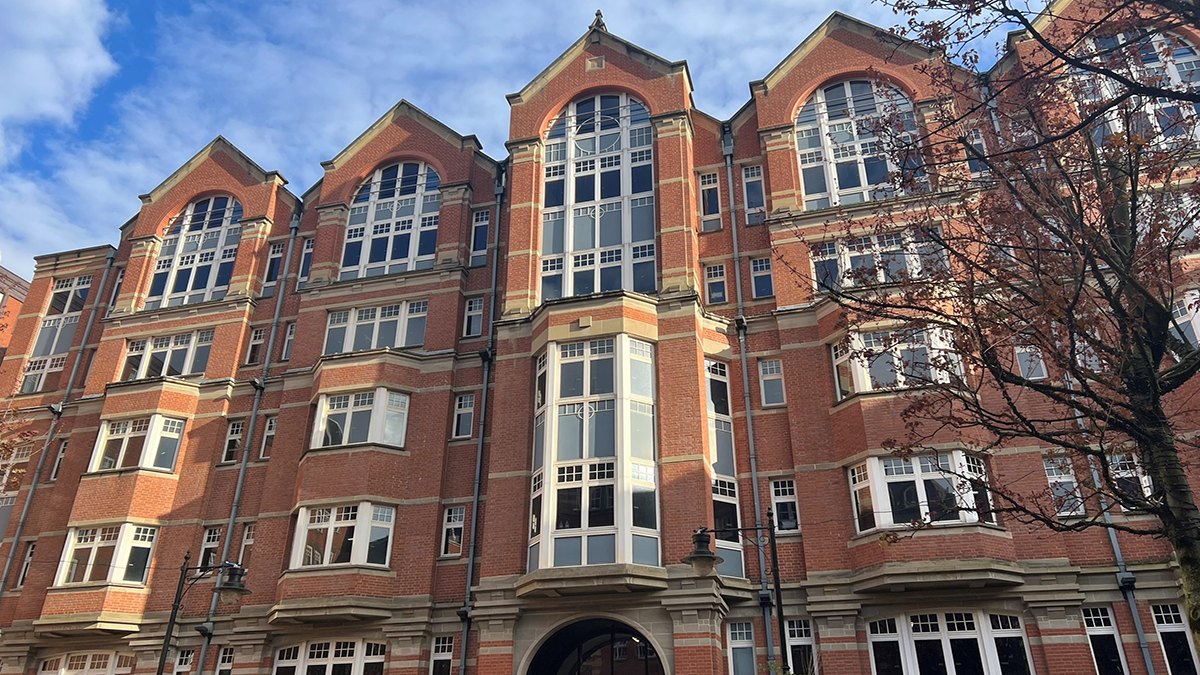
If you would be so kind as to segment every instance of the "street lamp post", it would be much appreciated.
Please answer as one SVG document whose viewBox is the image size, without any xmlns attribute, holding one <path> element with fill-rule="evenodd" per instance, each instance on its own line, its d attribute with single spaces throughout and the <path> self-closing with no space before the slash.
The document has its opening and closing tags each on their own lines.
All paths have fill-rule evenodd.
<svg viewBox="0 0 1200 675">
<path fill-rule="evenodd" d="M 228 561 L 214 566 L 189 566 L 191 554 L 189 550 L 185 555 L 180 571 L 179 579 L 172 607 L 167 624 L 157 670 L 157 675 L 163 675 L 172 637 L 184 595 L 197 582 L 215 571 L 219 573 L 218 581 L 213 590 L 219 597 L 222 603 L 235 604 L 241 596 L 251 593 L 242 582 L 247 570 L 238 564 Z M 199 572 L 196 576 L 189 578 L 190 572 Z"/>
<path fill-rule="evenodd" d="M 766 526 L 757 527 L 723 528 L 709 529 L 701 526 L 693 535 L 694 550 L 681 561 L 691 565 L 696 575 L 702 577 L 709 576 L 724 559 L 714 554 L 710 546 L 713 534 L 737 534 L 766 531 L 771 554 L 771 570 L 774 589 L 775 612 L 779 636 L 779 666 L 784 674 L 790 672 L 787 665 L 786 648 L 787 640 L 786 623 L 784 618 L 779 566 L 772 510 L 768 509 Z M 760 538 L 751 539 L 756 546 L 762 546 Z"/>
</svg>

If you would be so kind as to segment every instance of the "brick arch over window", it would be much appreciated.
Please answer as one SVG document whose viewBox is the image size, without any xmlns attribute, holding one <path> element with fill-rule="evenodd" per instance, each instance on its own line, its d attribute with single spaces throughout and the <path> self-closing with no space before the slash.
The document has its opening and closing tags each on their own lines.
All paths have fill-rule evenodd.
<svg viewBox="0 0 1200 675">
<path fill-rule="evenodd" d="M 654 97 L 650 96 L 645 92 L 622 83 L 612 83 L 593 86 L 582 90 L 578 90 L 568 96 L 562 97 L 551 106 L 539 125 L 540 133 L 544 139 L 559 118 L 568 113 L 575 102 L 603 94 L 608 95 L 624 95 L 630 99 L 638 101 L 652 115 L 662 112 L 661 107 L 653 101 Z"/>
<path fill-rule="evenodd" d="M 414 159 L 405 159 L 376 168 L 354 191 L 351 196 L 339 280 L 368 277 L 433 267 L 436 261 L 437 239 L 442 196 L 440 191 L 441 173 L 431 162 Z"/>
<path fill-rule="evenodd" d="M 830 80 L 815 89 L 798 107 L 795 118 L 796 140 L 804 207 L 809 210 L 859 203 L 890 197 L 897 194 L 889 177 L 897 170 L 910 171 L 915 175 L 923 175 L 920 157 L 916 152 L 901 160 L 896 160 L 895 143 L 915 137 L 917 129 L 913 97 L 890 81 L 862 76 Z M 890 130 L 896 124 L 902 125 L 902 130 Z M 879 133 L 882 127 L 888 127 L 889 133 Z"/>
<path fill-rule="evenodd" d="M 608 90 L 577 97 L 561 110 L 545 131 L 541 244 L 541 299 L 546 300 L 624 289 L 648 294 L 657 290 L 653 162 L 653 130 L 649 110 L 641 100 L 622 91 Z"/>
<path fill-rule="evenodd" d="M 193 199 L 179 214 L 168 222 L 163 232 L 163 243 L 156 261 L 144 309 L 153 309 L 223 299 L 228 290 L 241 232 L 242 204 L 231 194 L 217 192 Z"/>
</svg>

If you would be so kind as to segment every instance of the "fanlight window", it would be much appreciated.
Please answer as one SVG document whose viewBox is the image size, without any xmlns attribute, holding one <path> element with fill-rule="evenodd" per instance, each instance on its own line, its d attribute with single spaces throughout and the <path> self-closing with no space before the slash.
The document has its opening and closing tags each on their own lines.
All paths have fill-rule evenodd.
<svg viewBox="0 0 1200 675">
<path fill-rule="evenodd" d="M 1194 45 L 1180 36 L 1171 34 L 1142 35 L 1130 33 L 1123 33 L 1110 37 L 1096 38 L 1090 42 L 1095 57 L 1120 72 L 1128 72 L 1134 79 L 1162 88 L 1181 91 L 1195 90 L 1200 84 L 1200 53 Z M 1133 111 L 1128 121 L 1135 131 L 1160 143 L 1176 142 L 1200 136 L 1200 104 L 1187 105 L 1168 99 L 1150 99 L 1138 97 L 1133 99 Z M 1122 86 L 1110 79 L 1079 71 L 1073 76 L 1083 103 L 1097 103 L 1110 101 L 1122 93 Z M 1095 127 L 1093 135 L 1099 144 L 1110 134 L 1121 130 L 1126 121 L 1115 114 L 1107 116 L 1106 122 Z"/>
<path fill-rule="evenodd" d="M 545 142 L 541 255 L 541 300 L 624 289 L 651 294 L 657 288 L 652 131 L 649 112 L 642 103 L 625 94 L 601 94 L 572 101 L 551 125 Z"/>
<path fill-rule="evenodd" d="M 418 269 L 432 268 L 436 263 L 437 237 L 441 199 L 439 173 L 425 162 L 405 162 L 376 170 L 369 181 L 360 187 L 352 203 L 347 226 L 339 279 L 344 280 L 376 276 Z"/>
<path fill-rule="evenodd" d="M 158 257 L 144 309 L 153 309 L 223 299 L 227 293 L 241 232 L 242 205 L 236 200 L 227 196 L 218 196 L 194 201 L 169 226 Z"/>
<path fill-rule="evenodd" d="M 911 171 L 914 177 L 924 176 L 919 155 L 915 152 L 898 166 L 893 160 L 895 144 L 915 136 L 916 126 L 912 102 L 896 88 L 864 80 L 851 80 L 818 89 L 803 105 L 796 120 L 797 147 L 806 210 L 814 210 L 841 204 L 852 204 L 893 196 L 897 193 L 888 177 L 897 170 Z M 886 124 L 887 133 L 879 133 Z"/>
</svg>

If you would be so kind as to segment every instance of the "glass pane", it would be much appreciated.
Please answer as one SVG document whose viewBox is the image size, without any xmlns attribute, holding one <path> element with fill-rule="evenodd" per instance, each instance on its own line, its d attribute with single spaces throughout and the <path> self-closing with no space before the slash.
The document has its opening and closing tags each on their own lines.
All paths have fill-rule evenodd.
<svg viewBox="0 0 1200 675">
<path fill-rule="evenodd" d="M 790 645 L 791 668 L 794 675 L 815 675 L 816 673 L 812 646 L 806 644 Z"/>
<path fill-rule="evenodd" d="M 1001 672 L 1007 675 L 1031 675 L 1022 637 L 997 637 L 995 641 L 999 663 L 1001 667 Z"/>
<path fill-rule="evenodd" d="M 622 212 L 620 208 L 612 208 L 604 211 L 603 206 L 600 216 L 600 247 L 606 247 L 621 245 L 623 239 L 622 226 Z"/>
<path fill-rule="evenodd" d="M 308 566 L 324 564 L 325 547 L 327 532 L 327 528 L 309 528 L 306 535 L 304 555 L 302 561 L 302 565 Z"/>
<path fill-rule="evenodd" d="M 180 438 L 168 437 L 160 437 L 158 446 L 154 461 L 154 467 L 170 470 L 174 469 L 180 442 Z"/>
<path fill-rule="evenodd" d="M 560 365 L 560 397 L 571 397 L 583 395 L 583 382 L 584 362 L 567 362 Z"/>
<path fill-rule="evenodd" d="M 656 269 L 654 261 L 634 263 L 633 267 L 633 291 L 641 293 L 653 293 L 656 289 Z"/>
<path fill-rule="evenodd" d="M 873 388 L 883 388 L 895 385 L 897 380 L 897 376 L 895 362 L 895 358 L 891 352 L 882 352 L 871 359 L 869 366 L 869 373 Z"/>
<path fill-rule="evenodd" d="M 581 549 L 582 543 L 580 537 L 565 537 L 554 539 L 554 566 L 569 566 L 582 564 Z"/>
<path fill-rule="evenodd" d="M 631 391 L 633 395 L 645 397 L 649 398 L 653 398 L 653 364 L 648 362 L 635 359 L 630 359 L 630 369 Z"/>
<path fill-rule="evenodd" d="M 378 564 L 386 564 L 390 537 L 388 528 L 379 526 L 372 526 L 370 530 L 370 538 L 368 546 L 367 559 L 367 563 Z"/>
<path fill-rule="evenodd" d="M 601 199 L 607 199 L 621 196 L 621 173 L 619 168 L 615 170 L 602 172 L 600 176 L 601 186 Z"/>
<path fill-rule="evenodd" d="M 87 581 L 105 581 L 108 577 L 115 550 L 115 546 L 104 546 L 97 549 L 92 564 L 92 568 Z"/>
<path fill-rule="evenodd" d="M 579 203 L 593 201 L 595 200 L 595 174 L 585 174 L 575 176 L 575 189 L 574 202 Z"/>
<path fill-rule="evenodd" d="M 866 157 L 863 161 L 866 174 L 866 181 L 868 185 L 875 185 L 887 182 L 889 172 L 886 161 L 883 157 L 875 156 L 873 157 Z"/>
<path fill-rule="evenodd" d="M 574 411 L 574 406 L 564 406 L 567 410 L 560 410 L 558 421 L 557 458 L 560 462 L 582 458 L 583 432 L 583 421 L 580 415 Z"/>
<path fill-rule="evenodd" d="M 718 474 L 729 476 L 734 476 L 734 460 L 732 431 L 728 426 L 719 422 L 715 433 L 716 445 L 716 460 L 713 464 L 713 471 Z"/>
<path fill-rule="evenodd" d="M 978 642 L 976 638 L 962 638 L 960 639 L 951 639 L 951 651 L 956 675 L 985 675 Z"/>
<path fill-rule="evenodd" d="M 632 193 L 635 194 L 653 191 L 652 164 L 642 164 L 631 168 Z"/>
<path fill-rule="evenodd" d="M 322 446 L 325 447 L 344 444 L 344 434 L 346 419 L 346 413 L 336 413 L 328 415 L 325 426 Z"/>
<path fill-rule="evenodd" d="M 344 344 L 346 327 L 336 327 L 328 329 L 326 341 L 325 354 L 332 354 L 341 353 L 344 348 Z"/>
<path fill-rule="evenodd" d="M 737 514 L 737 507 L 734 503 L 714 500 L 713 504 L 714 518 L 714 529 L 721 530 L 730 530 L 740 527 Z M 717 539 L 733 542 L 738 542 L 739 538 L 738 533 L 729 531 L 716 534 Z"/>
<path fill-rule="evenodd" d="M 595 272 L 592 268 L 575 272 L 573 276 L 573 295 L 585 295 L 595 292 Z"/>
<path fill-rule="evenodd" d="M 581 527 L 582 509 L 582 488 L 559 488 L 557 492 L 556 520 L 555 529 L 577 529 Z"/>
<path fill-rule="evenodd" d="M 1189 635 L 1184 632 L 1161 632 L 1159 636 L 1163 643 L 1171 675 L 1197 675 L 1196 665 L 1192 658 L 1192 654 L 1189 645 Z"/>
<path fill-rule="evenodd" d="M 921 520 L 921 514 L 915 481 L 888 482 L 888 490 L 894 524 L 902 524 Z"/>
<path fill-rule="evenodd" d="M 613 359 L 609 358 L 595 359 L 591 361 L 591 366 L 589 388 L 589 393 L 593 395 L 602 394 L 609 394 L 613 393 Z"/>
<path fill-rule="evenodd" d="M 134 547 L 130 549 L 127 565 L 124 574 L 124 581 L 140 583 L 144 581 L 147 569 L 151 551 L 150 547 Z"/>
<path fill-rule="evenodd" d="M 634 205 L 631 209 L 631 220 L 632 242 L 654 240 L 654 210 L 652 204 Z"/>
<path fill-rule="evenodd" d="M 371 416 L 371 410 L 359 410 L 351 413 L 349 435 L 348 433 L 347 443 L 365 443 L 368 439 Z"/>
<path fill-rule="evenodd" d="M 926 479 L 924 483 L 929 509 L 930 520 L 934 522 L 949 520 L 957 520 L 959 516 L 955 489 L 950 478 L 938 478 L 936 479 Z"/>
<path fill-rule="evenodd" d="M 915 640 L 914 644 L 917 660 L 920 675 L 947 675 L 944 651 L 940 640 Z"/>
<path fill-rule="evenodd" d="M 763 381 L 763 403 L 766 405 L 780 404 L 784 402 L 783 383 L 782 379 L 771 379 Z"/>
<path fill-rule="evenodd" d="M 816 166 L 803 168 L 802 172 L 804 191 L 806 195 L 820 194 L 828 191 L 824 166 Z"/>
<path fill-rule="evenodd" d="M 1113 635 L 1090 635 L 1089 637 L 1098 675 L 1126 675 L 1121 659 L 1119 648 Z"/>
<path fill-rule="evenodd" d="M 355 529 L 354 525 L 348 526 L 340 526 L 334 528 L 331 552 L 331 563 L 350 563 L 351 559 Z"/>
<path fill-rule="evenodd" d="M 615 562 L 615 535 L 610 534 L 608 535 L 600 535 L 590 536 L 587 538 L 588 550 L 588 564 L 603 564 Z"/>
<path fill-rule="evenodd" d="M 618 266 L 600 268 L 600 291 L 609 291 L 620 290 L 622 286 L 622 268 Z"/>
<path fill-rule="evenodd" d="M 843 190 L 860 187 L 862 184 L 859 174 L 858 162 L 854 161 L 848 162 L 840 162 L 836 164 L 836 170 L 839 188 Z"/>
<path fill-rule="evenodd" d="M 426 316 L 413 316 L 408 318 L 407 323 L 404 347 L 421 346 L 424 341 L 426 322 Z"/>
<path fill-rule="evenodd" d="M 595 248 L 596 244 L 594 209 L 589 209 L 583 214 L 576 213 L 573 217 L 573 246 L 576 251 Z"/>
<path fill-rule="evenodd" d="M 633 526 L 651 529 L 657 529 L 655 489 L 650 487 L 634 486 L 632 497 Z"/>
<path fill-rule="evenodd" d="M 588 506 L 588 527 L 595 527 L 610 526 L 614 524 L 614 485 L 602 485 L 589 487 Z"/>
<path fill-rule="evenodd" d="M 564 206 L 564 181 L 560 179 L 561 180 L 545 181 L 545 187 L 544 206 L 548 208 Z"/>
<path fill-rule="evenodd" d="M 726 382 L 713 378 L 709 378 L 709 411 L 719 415 L 730 415 L 728 387 Z"/>
<path fill-rule="evenodd" d="M 756 675 L 754 651 L 754 647 L 737 647 L 732 649 L 733 675 Z"/>
<path fill-rule="evenodd" d="M 655 433 L 652 414 L 633 408 L 630 413 L 631 435 L 631 455 L 636 458 L 650 460 L 654 459 Z"/>
<path fill-rule="evenodd" d="M 588 421 L 588 444 L 590 457 L 611 457 L 615 455 L 615 413 L 613 401 L 595 403 Z"/>
<path fill-rule="evenodd" d="M 659 566 L 659 550 L 657 538 L 634 534 L 633 537 L 633 563 L 640 564 Z"/>
</svg>

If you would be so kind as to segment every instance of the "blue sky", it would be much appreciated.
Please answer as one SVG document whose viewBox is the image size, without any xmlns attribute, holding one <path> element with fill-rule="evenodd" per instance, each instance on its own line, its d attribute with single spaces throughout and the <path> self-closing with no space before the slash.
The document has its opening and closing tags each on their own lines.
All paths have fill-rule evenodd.
<svg viewBox="0 0 1200 675">
<path fill-rule="evenodd" d="M 330 158 L 403 97 L 464 134 L 477 134 L 491 156 L 502 158 L 509 114 L 505 94 L 517 91 L 586 30 L 599 1 L 543 3 L 512 0 L 417 2 L 389 0 L 306 0 L 107 3 L 103 0 L 0 0 L 0 65 L 6 92 L 0 99 L 0 263 L 28 279 L 35 255 L 117 241 L 117 228 L 140 208 L 137 196 L 150 190 L 219 133 L 265 168 L 282 172 L 298 195 L 321 175 L 320 161 Z M 730 0 L 605 0 L 601 5 L 609 30 L 668 59 L 689 61 L 699 108 L 726 119 L 748 99 L 748 82 L 762 77 L 836 8 L 883 27 L 896 23 L 889 8 L 863 0 L 849 2 L 765 0 L 751 5 Z"/>
</svg>

